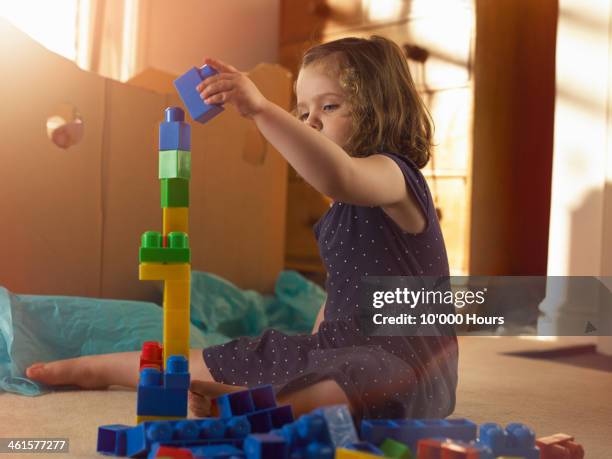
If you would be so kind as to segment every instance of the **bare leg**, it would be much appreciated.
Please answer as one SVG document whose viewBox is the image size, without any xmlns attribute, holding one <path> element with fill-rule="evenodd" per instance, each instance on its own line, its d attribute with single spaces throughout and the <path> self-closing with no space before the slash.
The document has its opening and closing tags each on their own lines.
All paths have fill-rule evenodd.
<svg viewBox="0 0 612 459">
<path fill-rule="evenodd" d="M 136 388 L 139 377 L 139 351 L 128 352 L 86 356 L 46 363 L 35 363 L 26 370 L 26 376 L 34 380 L 50 386 L 65 385 L 74 385 L 86 389 L 104 389 L 111 385 L 118 385 Z M 206 381 L 214 381 L 204 362 L 201 349 L 191 349 L 189 359 L 191 378 Z"/>
</svg>

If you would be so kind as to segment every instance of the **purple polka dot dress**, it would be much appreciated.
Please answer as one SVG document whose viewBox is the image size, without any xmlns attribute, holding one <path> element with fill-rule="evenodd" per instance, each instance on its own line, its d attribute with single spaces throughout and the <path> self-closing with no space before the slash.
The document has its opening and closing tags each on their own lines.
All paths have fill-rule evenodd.
<svg viewBox="0 0 612 459">
<path fill-rule="evenodd" d="M 317 333 L 312 335 L 290 335 L 271 329 L 256 338 L 244 337 L 203 350 L 205 362 L 215 380 L 226 384 L 250 386 L 272 384 L 279 397 L 322 380 L 334 380 L 346 394 L 356 418 L 442 418 L 454 411 L 457 380 L 458 350 L 456 336 L 408 337 L 368 337 L 360 331 L 357 321 L 361 276 L 448 276 L 449 269 L 445 246 L 430 191 L 418 167 L 409 159 L 403 156 L 385 153 L 402 171 L 407 184 L 427 217 L 426 229 L 417 235 L 405 232 L 379 207 L 367 207 L 335 202 L 314 227 L 322 259 L 327 270 L 325 315 Z"/>
</svg>

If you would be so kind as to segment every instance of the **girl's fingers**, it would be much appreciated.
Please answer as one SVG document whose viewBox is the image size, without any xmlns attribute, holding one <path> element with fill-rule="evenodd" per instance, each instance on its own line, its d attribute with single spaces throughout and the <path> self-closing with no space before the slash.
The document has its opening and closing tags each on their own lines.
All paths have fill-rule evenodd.
<svg viewBox="0 0 612 459">
<path fill-rule="evenodd" d="M 233 90 L 234 84 L 231 80 L 218 80 L 213 82 L 205 87 L 200 96 L 204 99 L 214 95 L 221 92 Z"/>
<path fill-rule="evenodd" d="M 204 99 L 204 102 L 208 104 L 223 104 L 231 100 L 236 90 L 232 89 L 232 90 L 220 92 L 213 95 Z"/>
<path fill-rule="evenodd" d="M 225 72 L 229 73 L 238 72 L 238 70 L 234 67 L 219 60 L 207 57 L 205 58 L 204 59 L 204 64 L 210 65 L 211 66 L 216 70 L 221 73 Z"/>
<path fill-rule="evenodd" d="M 196 86 L 196 90 L 201 93 L 203 89 L 213 84 L 213 83 L 225 80 L 231 80 L 235 79 L 236 74 L 221 73 L 207 78 L 201 82 Z"/>
</svg>

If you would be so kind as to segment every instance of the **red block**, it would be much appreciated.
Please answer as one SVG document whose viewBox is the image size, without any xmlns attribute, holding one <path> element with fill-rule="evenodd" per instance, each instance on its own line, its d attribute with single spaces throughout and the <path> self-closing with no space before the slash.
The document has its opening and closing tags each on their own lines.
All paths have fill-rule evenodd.
<svg viewBox="0 0 612 459">
<path fill-rule="evenodd" d="M 155 458 L 161 458 L 186 459 L 193 459 L 193 455 L 191 451 L 187 449 L 165 446 L 160 446 L 156 453 Z"/>
<path fill-rule="evenodd" d="M 157 368 L 161 371 L 163 371 L 163 348 L 161 344 L 157 342 L 144 342 L 142 348 L 140 358 L 139 371 L 143 369 L 145 366 Z"/>
<path fill-rule="evenodd" d="M 537 439 L 536 444 L 540 449 L 540 459 L 584 459 L 584 452 L 583 447 L 579 444 L 574 442 L 574 437 L 563 433 L 559 433 L 554 435 Z"/>
</svg>

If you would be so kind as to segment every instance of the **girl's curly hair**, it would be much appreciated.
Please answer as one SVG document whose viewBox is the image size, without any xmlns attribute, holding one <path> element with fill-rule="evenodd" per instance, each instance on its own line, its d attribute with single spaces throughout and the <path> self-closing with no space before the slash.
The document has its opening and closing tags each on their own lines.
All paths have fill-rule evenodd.
<svg viewBox="0 0 612 459">
<path fill-rule="evenodd" d="M 345 149 L 353 156 L 365 157 L 378 152 L 389 152 L 404 155 L 413 160 L 419 168 L 424 167 L 430 159 L 433 142 L 433 123 L 430 113 L 417 92 L 404 55 L 398 45 L 388 39 L 378 36 L 373 36 L 369 39 L 357 38 L 344 38 L 312 47 L 305 52 L 302 62 L 302 68 L 315 63 L 320 63 L 326 66 L 333 64 L 350 103 L 353 122 L 353 132 Z"/>
</svg>

